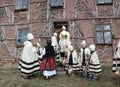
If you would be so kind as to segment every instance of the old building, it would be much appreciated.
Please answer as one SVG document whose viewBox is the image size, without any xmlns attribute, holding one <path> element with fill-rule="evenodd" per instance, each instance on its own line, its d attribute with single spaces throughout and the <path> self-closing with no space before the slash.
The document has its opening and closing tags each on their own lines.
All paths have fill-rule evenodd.
<svg viewBox="0 0 120 87">
<path fill-rule="evenodd" d="M 10 59 L 19 58 L 21 51 L 23 43 L 26 39 L 26 36 L 28 32 L 32 32 L 34 34 L 35 38 L 35 42 L 37 42 L 40 38 L 41 43 L 44 43 L 44 39 L 48 38 L 55 32 L 60 33 L 62 25 L 66 26 L 68 31 L 71 33 L 71 37 L 72 43 L 76 48 L 76 49 L 81 46 L 80 45 L 82 39 L 86 39 L 89 44 L 94 43 L 96 44 L 99 55 L 101 60 L 105 61 L 112 60 L 113 53 L 114 49 L 113 47 L 120 37 L 120 29 L 119 31 L 120 25 L 120 0 L 0 0 L 0 60 L 6 59 Z"/>
</svg>

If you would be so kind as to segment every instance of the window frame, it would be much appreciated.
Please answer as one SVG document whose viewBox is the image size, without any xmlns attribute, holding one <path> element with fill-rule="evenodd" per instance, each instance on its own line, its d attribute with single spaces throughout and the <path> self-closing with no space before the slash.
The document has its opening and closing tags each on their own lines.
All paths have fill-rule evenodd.
<svg viewBox="0 0 120 87">
<path fill-rule="evenodd" d="M 30 31 L 29 28 L 19 28 L 17 29 L 16 42 L 16 46 L 19 47 L 23 46 L 25 41 L 28 41 L 27 40 L 27 35 Z M 22 35 L 23 37 L 21 37 L 19 37 L 19 32 L 20 30 L 24 30 L 22 31 L 27 30 L 26 33 L 27 31 L 26 38 L 26 40 L 24 40 L 24 41 L 20 43 L 18 40 L 21 39 L 23 40 L 24 39 L 23 36 L 24 38 L 25 34 L 24 37 L 23 34 Z"/>
<path fill-rule="evenodd" d="M 107 45 L 112 44 L 112 32 L 111 25 L 110 24 L 96 24 L 95 27 L 95 33 L 96 31 L 95 38 L 95 42 L 98 44 L 109 44 Z M 107 43 L 105 39 L 105 33 L 108 32 L 109 32 L 111 36 L 111 42 L 109 42 Z M 110 30 L 97 30 L 97 26 L 106 26 L 104 25 L 108 26 L 107 25 L 110 27 Z M 103 36 L 102 40 L 103 38 L 103 42 L 101 43 L 102 42 L 98 42 L 97 38 L 98 40 L 97 34 L 98 32 L 102 32 Z"/>
<path fill-rule="evenodd" d="M 113 4 L 113 0 L 110 1 L 112 2 L 105 2 L 107 0 L 104 0 L 104 1 L 103 3 L 99 3 L 99 0 L 97 0 L 97 5 L 105 5 L 109 4 L 107 5 L 111 4 L 109 5 Z"/>
<path fill-rule="evenodd" d="M 52 5 L 52 0 L 50 0 L 50 7 L 53 8 L 63 8 L 64 6 L 64 1 L 62 0 L 62 5 L 58 4 L 54 5 Z M 56 0 L 56 3 L 58 3 L 58 0 Z"/>
<path fill-rule="evenodd" d="M 25 0 L 26 2 L 26 8 L 23 7 L 23 1 L 23 0 L 22 1 L 20 0 L 20 2 L 22 2 L 21 6 L 20 3 L 19 5 L 17 5 L 17 0 L 15 0 L 15 10 L 17 11 L 21 10 L 19 11 L 24 10 L 22 11 L 27 10 L 28 10 L 28 0 Z M 17 6 L 19 6 L 21 7 L 17 8 Z"/>
</svg>

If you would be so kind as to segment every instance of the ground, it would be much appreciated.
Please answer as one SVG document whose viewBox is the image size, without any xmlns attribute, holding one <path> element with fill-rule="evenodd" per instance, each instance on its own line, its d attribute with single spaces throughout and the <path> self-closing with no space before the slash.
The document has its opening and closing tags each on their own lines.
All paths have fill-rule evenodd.
<svg viewBox="0 0 120 87">
<path fill-rule="evenodd" d="M 8 65 L 4 66 L 0 66 L 0 87 L 120 87 L 120 79 L 111 72 L 111 67 L 109 66 L 103 66 L 103 70 L 102 74 L 98 80 L 96 81 L 89 81 L 89 79 L 87 78 L 82 77 L 79 75 L 75 75 L 70 77 L 63 73 L 64 74 L 58 74 L 54 77 L 49 80 L 45 80 L 43 76 L 41 75 L 37 75 L 30 79 L 26 79 L 28 80 L 22 78 L 18 70 L 17 69 L 18 65 Z"/>
</svg>

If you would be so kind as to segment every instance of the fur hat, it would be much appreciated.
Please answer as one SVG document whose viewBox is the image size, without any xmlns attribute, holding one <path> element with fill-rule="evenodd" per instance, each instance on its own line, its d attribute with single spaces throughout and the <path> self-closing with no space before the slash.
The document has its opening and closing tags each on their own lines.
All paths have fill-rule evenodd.
<svg viewBox="0 0 120 87">
<path fill-rule="evenodd" d="M 86 42 L 84 39 L 81 44 L 84 44 L 82 45 L 86 44 Z"/>
<path fill-rule="evenodd" d="M 69 47 L 70 52 L 71 51 L 73 50 L 73 46 L 71 44 Z"/>
<path fill-rule="evenodd" d="M 27 39 L 30 40 L 34 39 L 34 37 L 32 33 L 28 33 L 27 35 Z"/>
<path fill-rule="evenodd" d="M 96 47 L 95 46 L 94 44 L 91 44 L 89 47 L 90 50 L 94 51 Z"/>
<path fill-rule="evenodd" d="M 63 28 L 61 29 L 66 30 L 66 27 L 64 26 L 61 27 Z"/>
<path fill-rule="evenodd" d="M 57 33 L 52 34 L 55 36 L 57 36 Z"/>
<path fill-rule="evenodd" d="M 41 44 L 37 43 L 37 46 L 40 47 L 40 45 Z"/>
</svg>

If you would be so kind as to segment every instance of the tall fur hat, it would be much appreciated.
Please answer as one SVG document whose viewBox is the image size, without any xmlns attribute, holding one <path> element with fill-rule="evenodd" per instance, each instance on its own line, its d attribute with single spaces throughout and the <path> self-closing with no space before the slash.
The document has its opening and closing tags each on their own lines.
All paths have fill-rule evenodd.
<svg viewBox="0 0 120 87">
<path fill-rule="evenodd" d="M 95 49 L 96 48 L 94 44 L 92 44 L 89 46 L 89 50 L 90 48 L 93 52 Z"/>
<path fill-rule="evenodd" d="M 32 33 L 28 33 L 27 35 L 27 39 L 30 40 L 34 39 L 34 37 Z"/>
</svg>

